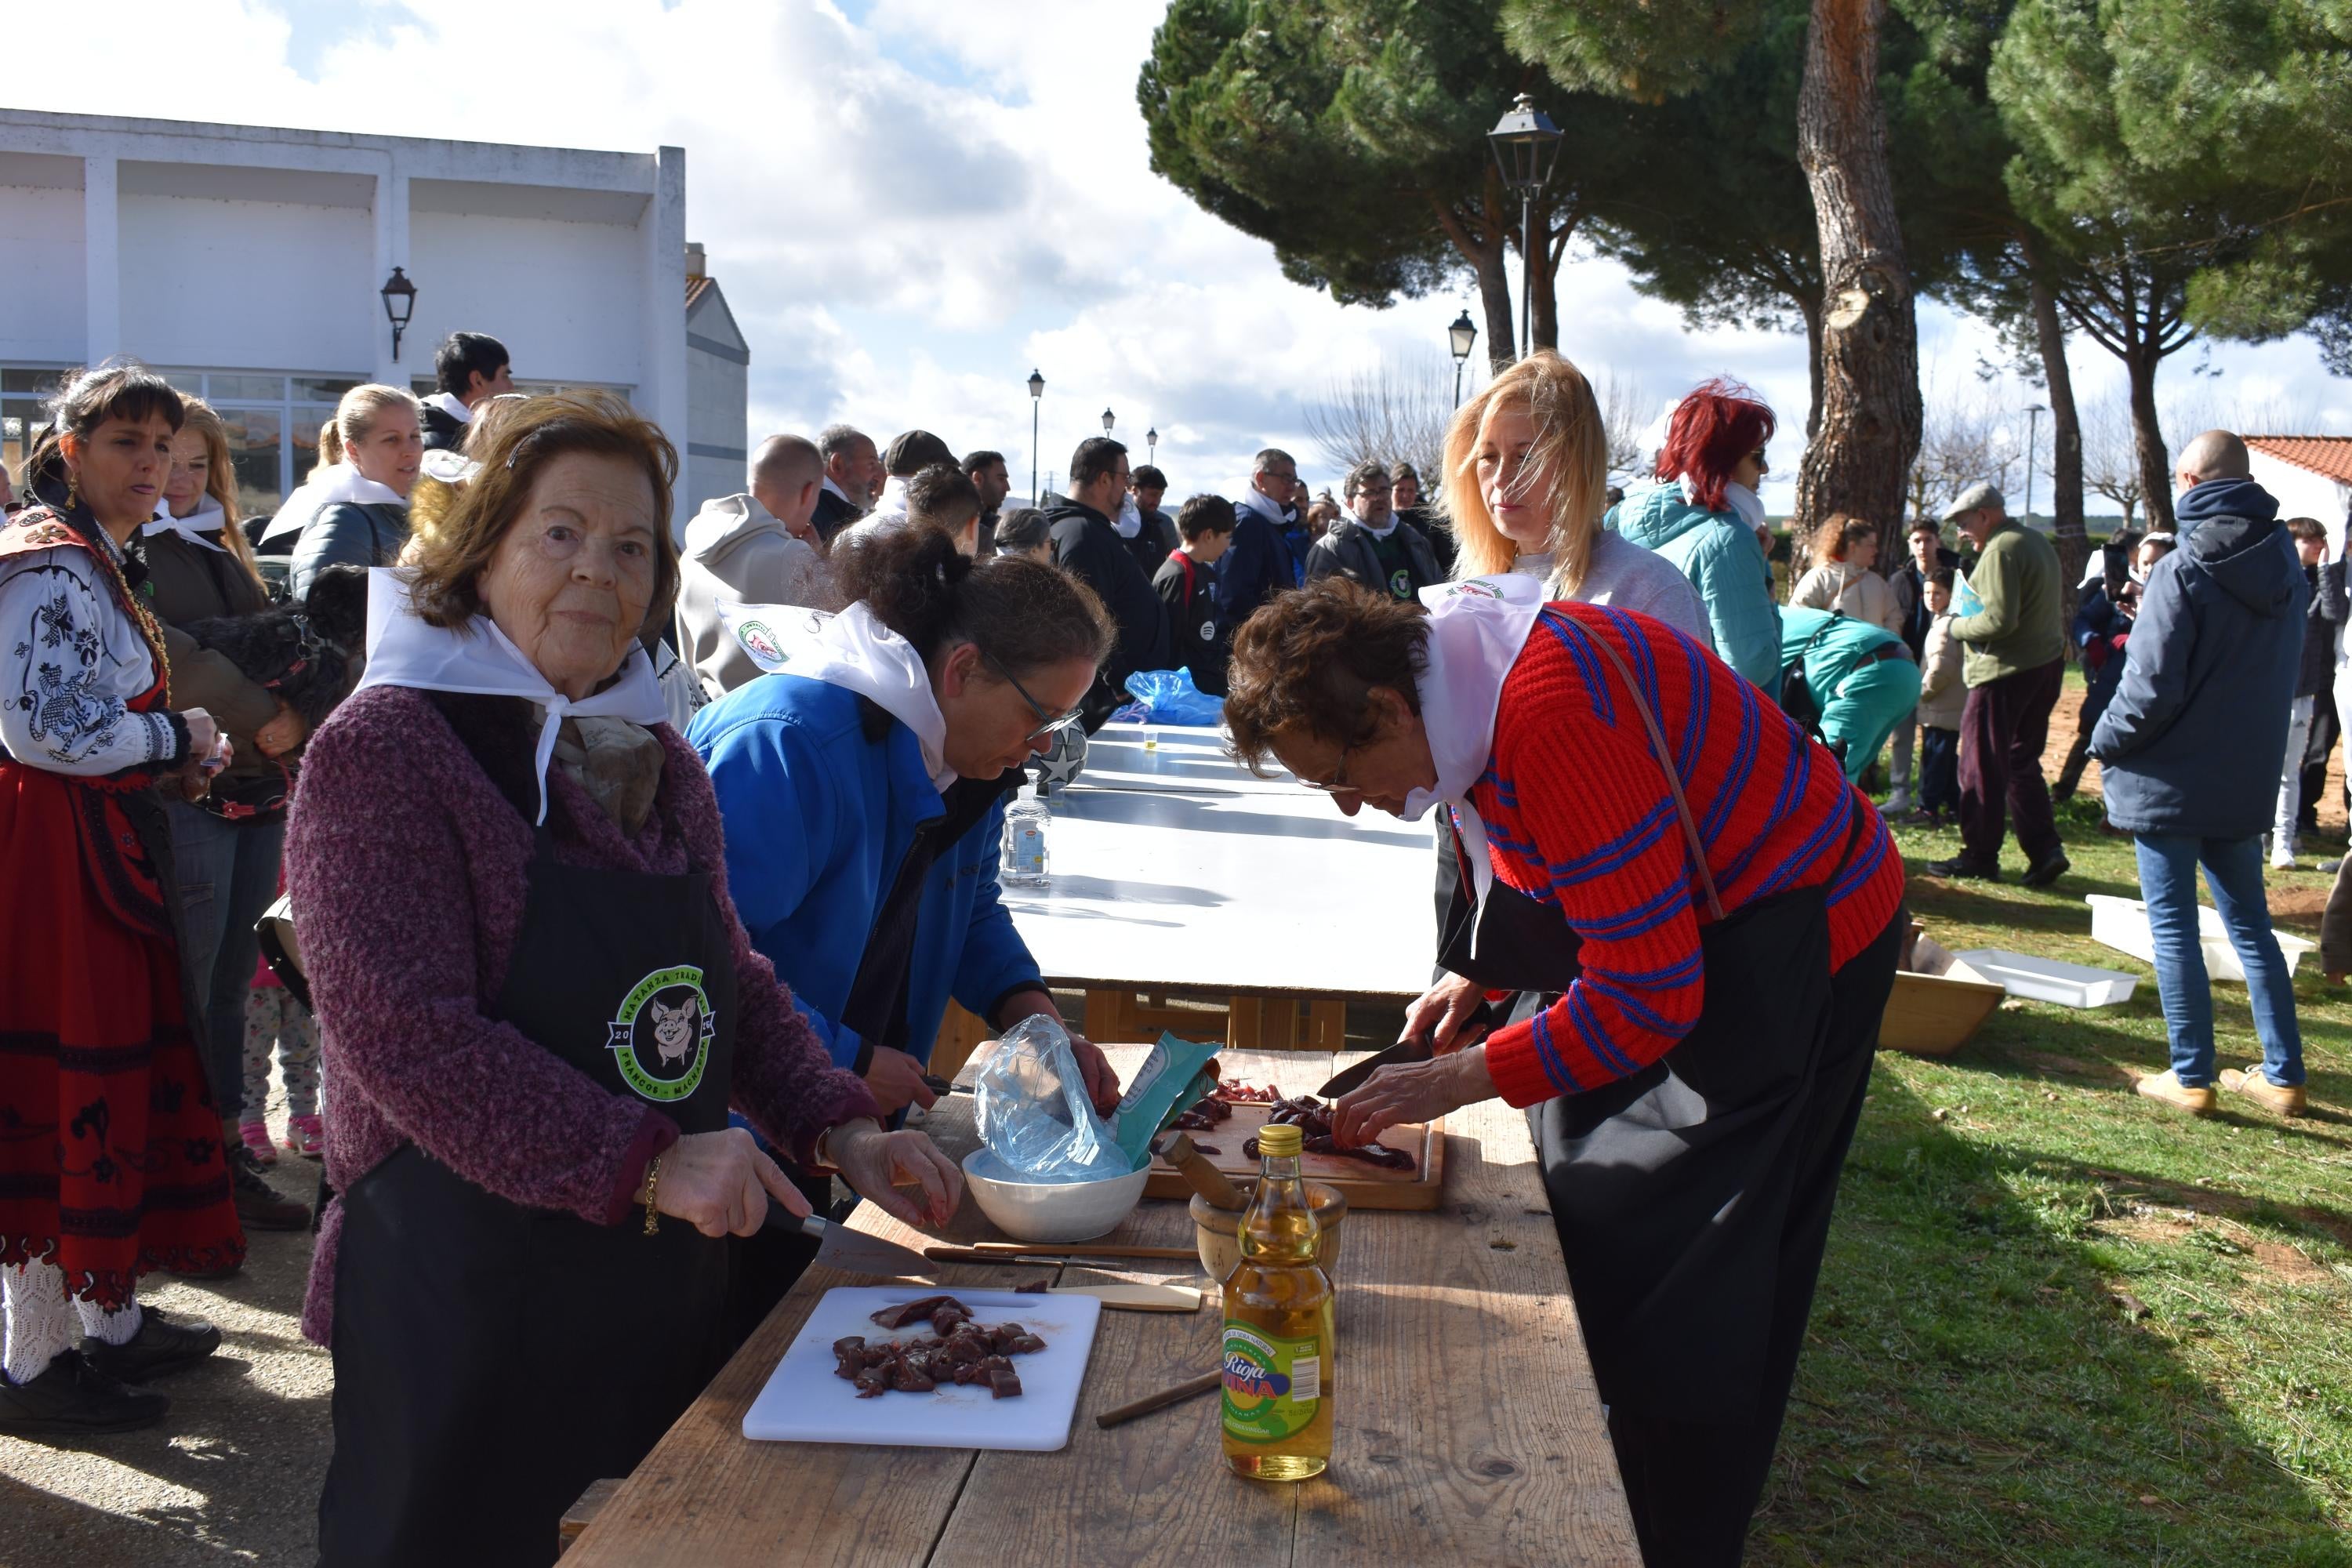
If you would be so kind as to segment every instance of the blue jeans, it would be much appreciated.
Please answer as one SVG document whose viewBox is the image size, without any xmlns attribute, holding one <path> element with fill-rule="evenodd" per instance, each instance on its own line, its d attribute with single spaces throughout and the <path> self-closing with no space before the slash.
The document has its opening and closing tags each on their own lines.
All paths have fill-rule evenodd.
<svg viewBox="0 0 2352 1568">
<path fill-rule="evenodd" d="M 229 822 L 184 801 L 166 802 L 178 889 L 177 924 L 185 988 L 204 1015 L 190 1025 L 219 1111 L 226 1122 L 239 1121 L 243 1100 L 243 1057 L 246 1003 L 259 956 L 255 923 L 278 895 L 284 820 Z"/>
<path fill-rule="evenodd" d="M 2215 905 L 2248 978 L 2250 1003 L 2264 1057 L 2263 1074 L 2274 1086 L 2302 1085 L 2305 1072 L 2291 981 L 2266 909 L 2260 837 L 2205 839 L 2172 834 L 2136 837 L 2139 875 L 2152 936 L 2155 965 L 2168 1034 L 2171 1066 L 2184 1087 L 2210 1087 L 2214 1080 L 2215 1053 L 2211 994 L 2200 943 L 2196 871 L 2201 862 Z"/>
</svg>

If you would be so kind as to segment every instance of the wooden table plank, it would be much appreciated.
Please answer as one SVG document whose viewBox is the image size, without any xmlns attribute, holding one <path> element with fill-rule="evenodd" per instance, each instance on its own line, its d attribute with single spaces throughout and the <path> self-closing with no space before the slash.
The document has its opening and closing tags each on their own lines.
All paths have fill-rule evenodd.
<svg viewBox="0 0 2352 1568">
<path fill-rule="evenodd" d="M 1222 1318 L 1213 1302 L 1196 1315 L 1105 1313 L 1068 1448 L 1050 1455 L 747 1442 L 740 1419 L 823 1289 L 853 1278 L 813 1270 L 597 1517 L 565 1559 L 572 1564 L 1000 1563 L 1007 1560 L 1093 1564 L 1312 1563 L 1457 1561 L 1625 1565 L 1639 1563 L 1522 1116 L 1497 1104 L 1455 1113 L 1447 1205 L 1437 1215 L 1352 1214 L 1339 1273 L 1338 1446 L 1330 1475 L 1299 1488 L 1238 1480 L 1221 1468 L 1218 1400 L 1204 1397 L 1103 1432 L 1092 1415 L 1214 1366 Z M 1186 1245 L 1192 1234 L 1182 1205 L 1148 1202 L 1108 1240 Z M 1223 1053 L 1228 1071 L 1252 1081 L 1346 1064 L 1318 1053 Z M 971 1097 L 957 1094 L 932 1110 L 927 1130 L 957 1156 L 972 1145 Z M 942 1283 L 1004 1289 L 1054 1272 L 1035 1266 L 942 1266 Z M 1067 1268 L 1069 1279 L 1200 1280 L 1198 1268 L 1173 1264 L 1101 1273 Z M 854 1224 L 906 1243 L 928 1240 L 863 1205 Z M 946 1239 L 984 1239 L 987 1225 L 968 1204 Z M 1114 1064 L 1130 1071 L 1142 1047 L 1112 1047 Z"/>
<path fill-rule="evenodd" d="M 1335 1454 L 1330 1471 L 1304 1486 L 1293 1564 L 1353 1567 L 1399 1556 L 1405 1542 L 1413 1562 L 1640 1563 L 1640 1558 L 1523 1114 L 1495 1100 L 1450 1114 L 1446 1202 L 1429 1223 L 1362 1226 L 1351 1213 L 1340 1264 Z"/>
</svg>

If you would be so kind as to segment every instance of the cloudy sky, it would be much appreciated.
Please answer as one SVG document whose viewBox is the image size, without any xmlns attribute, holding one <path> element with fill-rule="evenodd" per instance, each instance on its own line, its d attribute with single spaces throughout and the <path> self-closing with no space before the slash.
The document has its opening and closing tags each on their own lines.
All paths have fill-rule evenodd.
<svg viewBox="0 0 2352 1568">
<path fill-rule="evenodd" d="M 1032 367 L 1045 374 L 1043 468 L 1056 469 L 1108 406 L 1139 455 L 1149 426 L 1177 492 L 1235 487 L 1256 447 L 1289 446 L 1318 486 L 1333 478 L 1301 415 L 1352 373 L 1386 364 L 1444 366 L 1444 333 L 1467 293 L 1403 302 L 1387 311 L 1344 308 L 1283 280 L 1268 247 L 1218 224 L 1151 174 L 1133 87 L 1165 0 L 120 0 L 96 26 L 88 8 L 50 5 L 10 7 L 11 69 L 0 98 L 16 107 L 640 151 L 668 143 L 688 149 L 688 237 L 700 240 L 751 347 L 752 437 L 848 418 L 882 437 L 919 424 L 959 447 L 1004 449 L 1026 489 Z M 1801 338 L 1685 331 L 1676 311 L 1637 296 L 1613 265 L 1586 260 L 1562 278 L 1563 350 L 1600 377 L 1613 373 L 1658 403 L 1708 374 L 1731 372 L 1757 385 L 1801 433 L 1808 393 Z M 2352 430 L 2352 416 L 2307 342 L 2192 350 L 2170 362 L 2171 400 L 2185 421 L 2254 408 L 2325 430 Z M 2023 407 L 2030 389 L 1976 378 L 1991 342 L 1971 323 L 1930 306 L 1920 322 L 1929 399 Z M 2085 402 L 2120 395 L 2115 362 L 2087 343 L 2074 357 Z M 1799 449 L 1794 435 L 1777 442 L 1767 504 L 1783 510 Z"/>
</svg>

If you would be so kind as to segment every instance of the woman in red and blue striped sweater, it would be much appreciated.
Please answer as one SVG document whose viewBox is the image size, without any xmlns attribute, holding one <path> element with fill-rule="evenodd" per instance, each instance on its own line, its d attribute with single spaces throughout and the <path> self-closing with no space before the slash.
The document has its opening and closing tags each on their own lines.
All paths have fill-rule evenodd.
<svg viewBox="0 0 2352 1568">
<path fill-rule="evenodd" d="M 1439 960 L 1451 973 L 1410 1009 L 1406 1027 L 1441 1053 L 1427 1063 L 1386 1068 L 1339 1103 L 1334 1131 L 1349 1143 L 1496 1095 L 1530 1110 L 1569 1272 L 1647 1561 L 1735 1563 L 1776 1439 L 1817 1274 L 1839 1171 L 1859 1112 L 1903 928 L 1904 868 L 1878 815 L 1847 783 L 1837 761 L 1738 674 L 1681 631 L 1623 609 L 1546 601 L 1529 579 L 1459 582 L 1400 605 L 1331 581 L 1282 596 L 1244 626 L 1235 644 L 1226 714 L 1237 754 L 1254 766 L 1275 757 L 1351 816 L 1367 805 L 1409 818 L 1444 803 L 1464 870 Z M 1505 989 L 1526 993 L 1509 1022 L 1483 1018 L 1484 996 Z"/>
</svg>

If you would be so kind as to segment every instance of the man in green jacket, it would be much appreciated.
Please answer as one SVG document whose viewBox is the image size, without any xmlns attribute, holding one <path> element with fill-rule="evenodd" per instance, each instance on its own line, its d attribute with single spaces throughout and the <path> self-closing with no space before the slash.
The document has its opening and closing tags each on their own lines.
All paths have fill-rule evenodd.
<svg viewBox="0 0 2352 1568">
<path fill-rule="evenodd" d="M 1998 879 L 1998 858 L 2011 815 L 2028 861 L 2025 886 L 2047 886 L 2071 868 L 2055 827 L 2051 799 L 2041 764 L 2050 718 L 2063 679 L 2064 650 L 2061 572 L 2054 548 L 2042 535 L 2008 518 L 2002 494 L 1986 482 L 1964 490 L 1944 514 L 1978 547 L 1979 558 L 1958 599 L 1951 636 L 1964 646 L 1963 679 L 1967 690 L 1960 742 L 1960 855 L 1925 867 L 1933 876 Z"/>
</svg>

